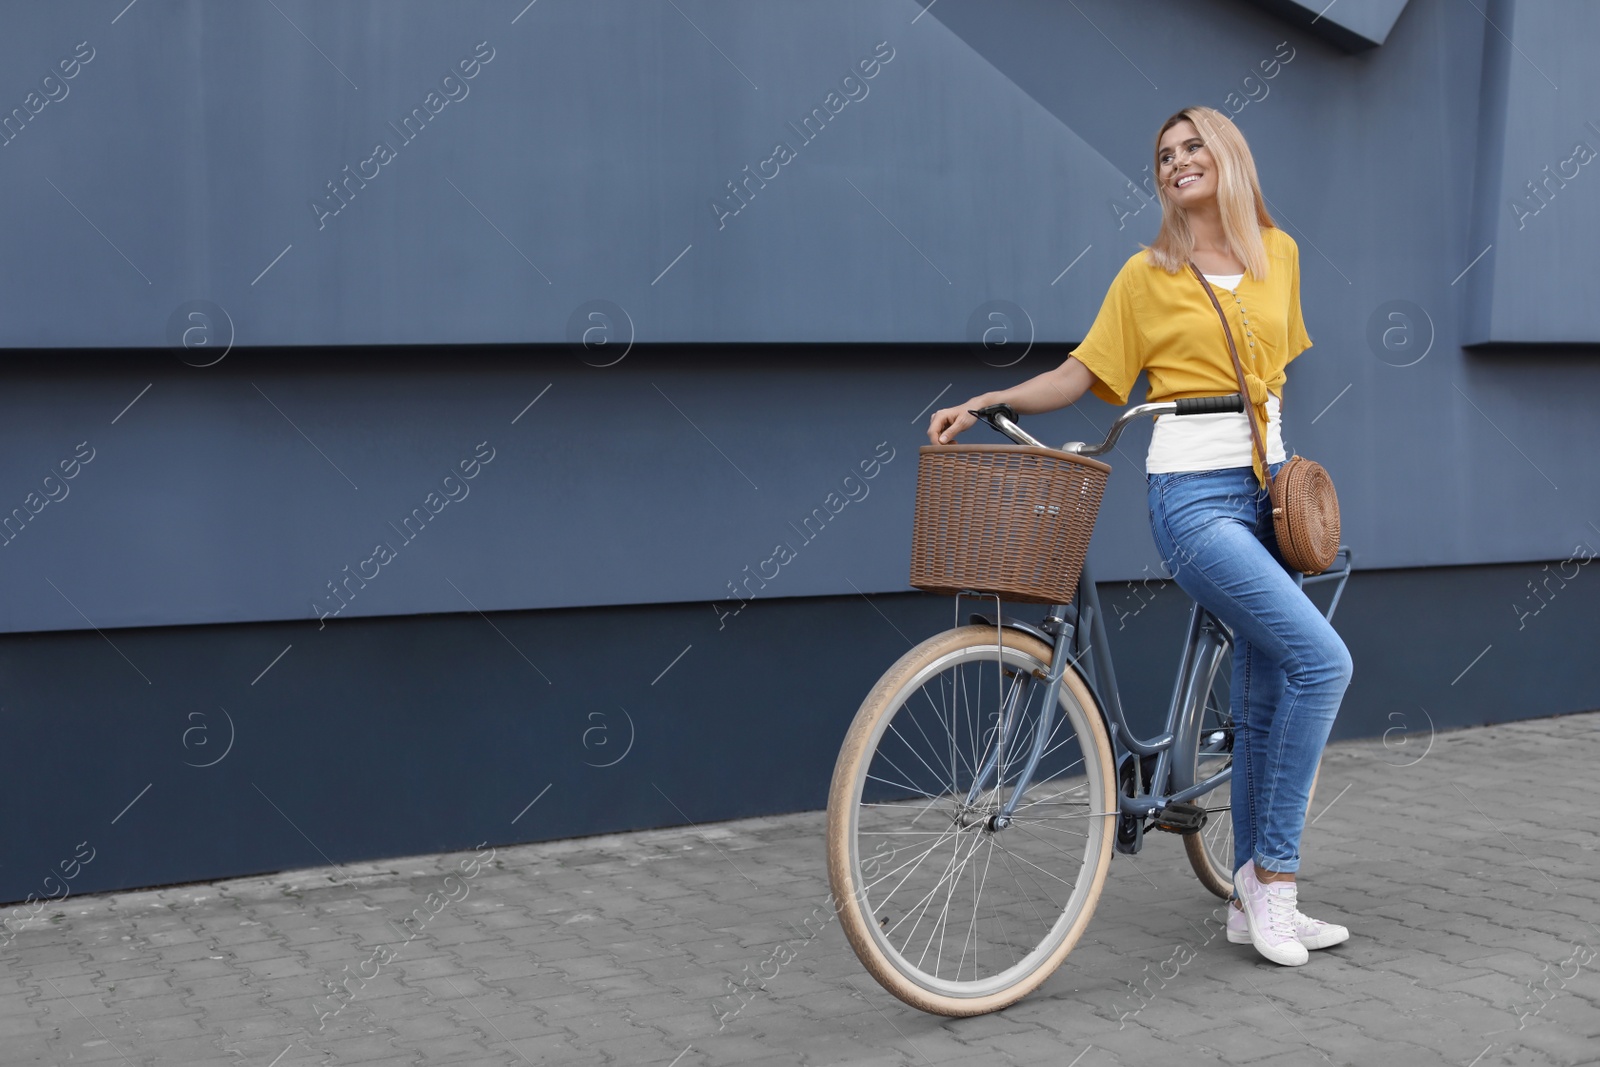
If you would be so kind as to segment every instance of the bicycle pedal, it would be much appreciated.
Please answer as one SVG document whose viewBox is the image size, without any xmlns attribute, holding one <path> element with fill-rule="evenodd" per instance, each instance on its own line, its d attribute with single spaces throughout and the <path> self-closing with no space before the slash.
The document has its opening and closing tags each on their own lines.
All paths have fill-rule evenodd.
<svg viewBox="0 0 1600 1067">
<path fill-rule="evenodd" d="M 1180 802 L 1169 804 L 1156 815 L 1154 823 L 1155 828 L 1168 832 L 1184 835 L 1196 833 L 1204 827 L 1208 816 L 1206 809 L 1194 804 Z"/>
</svg>

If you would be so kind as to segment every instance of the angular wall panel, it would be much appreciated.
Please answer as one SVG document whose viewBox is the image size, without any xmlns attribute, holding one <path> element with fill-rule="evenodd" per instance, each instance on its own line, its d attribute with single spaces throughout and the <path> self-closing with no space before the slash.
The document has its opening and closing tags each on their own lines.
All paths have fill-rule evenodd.
<svg viewBox="0 0 1600 1067">
<path fill-rule="evenodd" d="M 1500 31 L 1486 35 L 1480 107 L 1480 147 L 1475 160 L 1474 260 L 1464 280 L 1468 293 L 1463 344 L 1600 344 L 1600 172 L 1600 65 L 1595 62 L 1595 43 L 1600 40 L 1600 5 L 1584 0 L 1503 0 L 1489 5 L 1489 16 Z"/>
<path fill-rule="evenodd" d="M 1409 0 L 1251 0 L 1257 5 L 1278 15 L 1296 27 L 1318 36 L 1350 52 L 1357 52 L 1383 44 Z"/>
<path fill-rule="evenodd" d="M 1137 243 L 1108 222 L 1105 202 L 1127 192 L 1122 174 L 911 0 L 764 5 L 596 3 L 534 6 L 518 16 L 503 3 L 213 5 L 193 1 L 132 8 L 113 26 L 73 8 L 41 8 L 0 45 L 0 65 L 38 79 L 82 40 L 86 62 L 0 151 L 0 218 L 11 252 L 0 265 L 0 345 L 164 347 L 175 337 L 173 314 L 193 300 L 222 306 L 240 345 L 563 343 L 592 300 L 620 306 L 642 342 L 962 342 L 977 307 L 998 297 L 1028 306 L 1038 337 L 1075 341 L 1098 306 L 1104 282 Z M 1067 284 L 1050 283 L 1092 245 Z"/>
</svg>

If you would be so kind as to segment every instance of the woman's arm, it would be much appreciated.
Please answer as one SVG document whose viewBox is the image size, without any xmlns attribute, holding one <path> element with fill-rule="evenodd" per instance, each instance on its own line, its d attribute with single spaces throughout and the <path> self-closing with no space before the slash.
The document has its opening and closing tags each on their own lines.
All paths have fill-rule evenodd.
<svg viewBox="0 0 1600 1067">
<path fill-rule="evenodd" d="M 1020 415 L 1039 414 L 1068 406 L 1080 398 L 1090 387 L 1094 377 L 1086 366 L 1074 357 L 1068 357 L 1061 365 L 1005 390 L 990 392 L 972 398 L 965 403 L 936 411 L 932 416 L 928 430 L 930 443 L 938 444 L 949 443 L 977 421 L 968 411 L 998 404 L 1008 404 Z"/>
</svg>

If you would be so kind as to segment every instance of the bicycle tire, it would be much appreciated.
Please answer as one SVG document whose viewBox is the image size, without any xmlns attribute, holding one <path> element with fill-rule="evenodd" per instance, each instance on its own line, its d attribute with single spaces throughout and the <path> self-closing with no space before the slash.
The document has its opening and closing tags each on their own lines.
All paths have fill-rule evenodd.
<svg viewBox="0 0 1600 1067">
<path fill-rule="evenodd" d="M 1233 897 L 1233 834 L 1230 781 L 1191 801 L 1208 810 L 1207 824 L 1199 831 L 1184 836 L 1185 849 L 1192 868 L 1203 886 L 1224 901 Z M 1174 755 L 1185 760 L 1192 773 L 1187 781 L 1194 782 L 1217 773 L 1232 762 L 1230 754 L 1224 760 L 1219 753 L 1232 751 L 1231 676 L 1231 645 L 1218 660 L 1214 675 L 1206 687 L 1207 697 L 1200 728 L 1196 733 L 1196 752 Z M 1309 817 L 1320 773 L 1320 762 L 1308 792 L 1307 813 Z"/>
<path fill-rule="evenodd" d="M 1113 854 L 1117 799 L 1110 744 L 1095 697 L 1074 671 L 1068 669 L 1038 772 L 1008 826 L 993 826 L 994 811 L 1016 782 L 1016 755 L 1033 733 L 1052 650 L 1032 635 L 975 624 L 940 633 L 911 649 L 885 673 L 863 701 L 843 743 L 830 787 L 827 835 L 828 871 L 835 906 L 850 945 L 873 978 L 903 1002 L 926 1012 L 949 1016 L 977 1015 L 1001 1009 L 1038 988 L 1071 952 L 1094 912 Z M 990 722 L 985 686 L 993 689 L 995 715 L 1008 700 L 1018 729 L 1005 745 L 975 724 Z M 992 747 L 998 753 L 1000 786 L 982 791 L 975 805 L 966 804 L 974 773 Z M 939 893 L 944 903 L 918 953 L 914 945 Z M 1020 870 L 1020 890 L 1003 881 Z M 928 963 L 933 937 L 946 936 Z M 1058 889 L 1023 864 L 1062 884 Z M 963 979 L 970 954 L 972 977 Z M 981 882 L 976 858 L 983 851 Z"/>
<path fill-rule="evenodd" d="M 1191 866 L 1203 886 L 1217 897 L 1227 900 L 1233 896 L 1233 835 L 1230 780 L 1191 801 L 1208 811 L 1207 822 L 1199 831 L 1183 836 L 1184 845 Z M 1218 659 L 1212 677 L 1205 682 L 1206 701 L 1199 729 L 1195 732 L 1196 748 L 1190 752 L 1173 754 L 1189 772 L 1188 782 L 1197 782 L 1218 773 L 1232 764 L 1233 728 L 1231 709 L 1231 650 L 1230 646 Z"/>
</svg>

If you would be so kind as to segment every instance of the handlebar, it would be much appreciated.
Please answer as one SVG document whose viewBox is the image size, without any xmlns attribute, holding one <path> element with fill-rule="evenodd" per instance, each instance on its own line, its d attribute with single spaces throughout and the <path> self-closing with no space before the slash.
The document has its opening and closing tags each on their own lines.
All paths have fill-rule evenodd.
<svg viewBox="0 0 1600 1067">
<path fill-rule="evenodd" d="M 1142 416 L 1213 414 L 1227 412 L 1238 413 L 1244 411 L 1243 397 L 1238 392 L 1221 396 L 1188 398 L 1171 401 L 1141 404 L 1124 411 L 1112 424 L 1104 441 L 1094 445 L 1081 442 L 1066 442 L 1057 451 L 1085 456 L 1098 456 L 1111 450 L 1128 424 Z M 1021 429 L 1017 422 L 1018 415 L 1009 405 L 1000 404 L 968 411 L 1017 443 L 1041 447 L 1051 447 Z"/>
<path fill-rule="evenodd" d="M 1175 401 L 1177 415 L 1209 414 L 1214 413 L 1242 413 L 1244 409 L 1243 397 L 1238 392 L 1221 396 L 1186 398 Z"/>
</svg>

